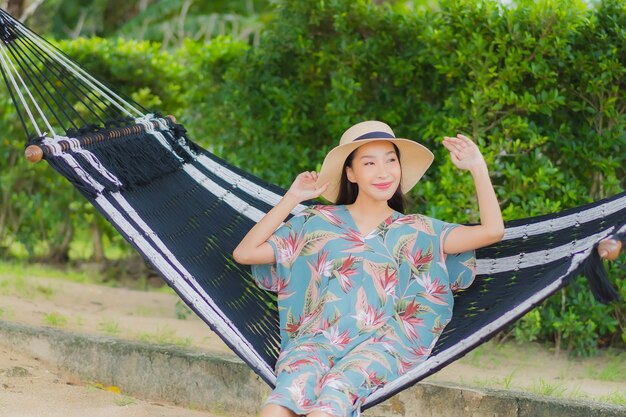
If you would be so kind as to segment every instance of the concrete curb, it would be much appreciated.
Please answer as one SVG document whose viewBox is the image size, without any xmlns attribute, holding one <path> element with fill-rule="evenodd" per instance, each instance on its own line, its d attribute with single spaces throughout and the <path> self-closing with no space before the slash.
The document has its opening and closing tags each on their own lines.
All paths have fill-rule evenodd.
<svg viewBox="0 0 626 417">
<path fill-rule="evenodd" d="M 258 412 L 259 406 L 270 391 L 268 386 L 239 359 L 215 353 L 201 352 L 170 346 L 153 345 L 107 337 L 79 334 L 51 328 L 34 327 L 0 320 L 0 343 L 29 353 L 47 362 L 52 363 L 87 380 L 120 387 L 124 393 L 146 399 L 167 401 L 186 407 L 227 414 L 254 415 Z M 600 403 L 548 398 L 515 391 L 476 389 L 448 384 L 419 383 L 364 413 L 368 417 L 438 417 L 481 416 L 500 417 L 626 417 L 626 407 Z"/>
</svg>

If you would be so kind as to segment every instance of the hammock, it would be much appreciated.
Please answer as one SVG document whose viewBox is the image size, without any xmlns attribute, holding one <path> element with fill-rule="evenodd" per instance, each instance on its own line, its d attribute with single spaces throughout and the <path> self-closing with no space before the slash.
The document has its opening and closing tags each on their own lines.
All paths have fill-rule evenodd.
<svg viewBox="0 0 626 417">
<path fill-rule="evenodd" d="M 249 267 L 237 264 L 231 258 L 232 250 L 249 229 L 280 200 L 284 190 L 259 179 L 202 149 L 187 138 L 185 129 L 172 119 L 153 114 L 94 78 L 57 49 L 0 10 L 0 60 L 3 76 L 28 137 L 27 155 L 34 160 L 42 158 L 71 182 L 144 257 L 189 306 L 271 387 L 276 379 L 273 370 L 279 347 L 278 317 L 274 295 L 258 288 L 252 280 Z M 453 317 L 427 360 L 370 396 L 362 408 L 369 408 L 436 371 L 490 338 L 562 287 L 583 270 L 597 270 L 587 274 L 597 297 L 606 302 L 617 297 L 615 291 L 608 285 L 595 247 L 600 240 L 612 235 L 623 237 L 626 232 L 626 192 L 605 200 L 559 213 L 507 222 L 504 239 L 500 243 L 477 251 L 478 276 L 471 287 L 456 294 Z M 306 208 L 301 204 L 292 214 Z"/>
</svg>

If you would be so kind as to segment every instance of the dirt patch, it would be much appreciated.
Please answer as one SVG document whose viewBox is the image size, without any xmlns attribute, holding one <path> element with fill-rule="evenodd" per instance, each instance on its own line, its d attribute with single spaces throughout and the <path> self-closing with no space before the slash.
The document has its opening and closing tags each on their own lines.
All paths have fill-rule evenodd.
<svg viewBox="0 0 626 417">
<path fill-rule="evenodd" d="M 0 340 L 0 416 L 7 417 L 164 417 L 218 417 L 208 413 L 176 407 L 165 403 L 143 401 L 126 395 L 116 387 L 104 386 L 95 382 L 83 381 L 31 356 L 3 347 Z"/>
</svg>

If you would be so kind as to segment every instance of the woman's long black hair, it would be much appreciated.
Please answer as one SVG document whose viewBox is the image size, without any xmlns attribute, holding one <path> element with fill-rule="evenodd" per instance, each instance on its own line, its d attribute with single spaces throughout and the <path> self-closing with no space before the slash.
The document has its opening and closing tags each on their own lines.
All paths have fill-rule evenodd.
<svg viewBox="0 0 626 417">
<path fill-rule="evenodd" d="M 350 153 L 343 165 L 338 196 L 336 202 L 337 205 L 351 204 L 355 202 L 358 195 L 358 185 L 349 181 L 347 177 L 346 167 L 352 167 L 352 162 L 356 149 Z M 389 207 L 401 213 L 404 213 L 404 204 L 405 206 L 404 197 L 401 188 L 401 183 L 400 183 L 394 194 L 388 201 Z M 397 146 L 392 142 L 399 162 L 400 160 L 400 152 Z"/>
</svg>

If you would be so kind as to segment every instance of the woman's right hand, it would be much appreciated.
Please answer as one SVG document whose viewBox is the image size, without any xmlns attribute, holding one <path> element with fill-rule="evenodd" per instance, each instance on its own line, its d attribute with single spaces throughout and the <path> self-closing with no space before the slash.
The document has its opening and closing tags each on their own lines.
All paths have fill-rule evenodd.
<svg viewBox="0 0 626 417">
<path fill-rule="evenodd" d="M 318 197 L 328 188 L 329 182 L 327 182 L 319 187 L 315 187 L 318 179 L 318 173 L 314 171 L 306 171 L 299 174 L 296 178 L 287 192 L 288 195 L 300 202 L 316 198 Z"/>
</svg>

